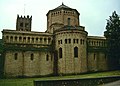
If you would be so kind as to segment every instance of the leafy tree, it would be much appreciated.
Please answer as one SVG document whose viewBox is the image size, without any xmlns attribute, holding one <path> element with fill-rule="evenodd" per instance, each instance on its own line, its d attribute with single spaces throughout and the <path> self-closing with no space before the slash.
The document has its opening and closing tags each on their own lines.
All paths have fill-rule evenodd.
<svg viewBox="0 0 120 86">
<path fill-rule="evenodd" d="M 116 11 L 114 11 L 107 21 L 106 30 L 104 33 L 105 38 L 106 36 L 107 42 L 107 46 L 108 44 L 107 48 L 108 54 L 107 53 L 108 57 L 108 61 L 109 67 L 111 70 L 116 69 L 120 69 L 120 18 L 118 14 L 117 15 Z"/>
</svg>

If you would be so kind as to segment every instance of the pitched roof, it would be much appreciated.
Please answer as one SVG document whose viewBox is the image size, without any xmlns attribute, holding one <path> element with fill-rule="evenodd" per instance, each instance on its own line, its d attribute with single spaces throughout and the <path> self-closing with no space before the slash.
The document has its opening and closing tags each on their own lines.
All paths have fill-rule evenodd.
<svg viewBox="0 0 120 86">
<path fill-rule="evenodd" d="M 59 9 L 64 8 L 73 9 L 67 6 L 62 3 L 63 4 L 54 9 Z"/>
</svg>

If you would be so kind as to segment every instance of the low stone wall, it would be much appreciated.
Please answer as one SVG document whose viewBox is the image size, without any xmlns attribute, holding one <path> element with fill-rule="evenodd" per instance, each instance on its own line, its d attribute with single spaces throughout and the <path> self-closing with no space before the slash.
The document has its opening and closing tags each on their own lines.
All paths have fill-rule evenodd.
<svg viewBox="0 0 120 86">
<path fill-rule="evenodd" d="M 112 82 L 118 80 L 120 80 L 120 76 L 116 76 L 114 77 L 108 77 L 94 78 L 89 78 L 75 79 L 69 79 L 55 80 L 37 80 L 39 81 L 35 80 L 34 82 L 34 86 L 91 86 L 104 85 L 106 83 Z"/>
</svg>

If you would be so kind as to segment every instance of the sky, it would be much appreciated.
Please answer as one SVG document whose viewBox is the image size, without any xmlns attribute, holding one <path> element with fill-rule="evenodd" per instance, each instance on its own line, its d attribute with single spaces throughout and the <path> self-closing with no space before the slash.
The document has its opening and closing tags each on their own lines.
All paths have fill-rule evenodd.
<svg viewBox="0 0 120 86">
<path fill-rule="evenodd" d="M 89 36 L 103 36 L 104 34 L 105 28 L 107 21 L 105 20 L 110 18 L 108 17 L 111 16 L 113 11 L 116 11 L 119 16 L 120 14 L 120 0 L 0 0 L 0 39 L 2 38 L 2 33 L 1 31 L 4 29 L 8 29 L 15 30 L 16 28 L 16 22 L 17 14 L 22 15 L 28 15 L 32 16 L 32 31 L 35 31 L 42 32 L 46 31 L 47 27 L 47 19 L 46 15 L 48 11 L 57 7 L 61 5 L 62 3 L 62 2 L 67 6 L 74 9 L 78 10 L 78 11 L 80 14 L 79 18 L 80 20 L 80 24 L 81 26 L 85 26 L 85 30 L 87 31 Z"/>
</svg>

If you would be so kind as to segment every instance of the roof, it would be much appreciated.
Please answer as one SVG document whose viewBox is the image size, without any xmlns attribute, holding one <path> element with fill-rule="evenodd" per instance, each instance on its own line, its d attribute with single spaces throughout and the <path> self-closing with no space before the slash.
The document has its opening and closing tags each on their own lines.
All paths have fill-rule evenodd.
<svg viewBox="0 0 120 86">
<path fill-rule="evenodd" d="M 98 39 L 96 40 L 101 39 L 107 40 L 106 39 L 104 36 L 89 36 L 86 38 L 91 39 Z"/>
<path fill-rule="evenodd" d="M 50 10 L 49 11 L 46 15 L 48 15 L 50 11 L 54 11 L 63 9 L 68 10 L 75 10 L 79 15 L 79 12 L 75 9 L 71 8 L 67 6 L 62 3 L 63 4 L 59 6 L 54 9 Z"/>
<path fill-rule="evenodd" d="M 63 27 L 54 31 L 55 34 L 55 32 L 66 31 L 70 31 L 71 29 L 71 31 L 75 30 L 79 31 L 83 31 L 87 33 L 85 30 L 85 27 L 83 26 L 69 26 L 67 25 Z"/>
<path fill-rule="evenodd" d="M 64 8 L 73 9 L 67 6 L 62 3 L 63 4 L 54 9 L 59 9 Z"/>
</svg>

